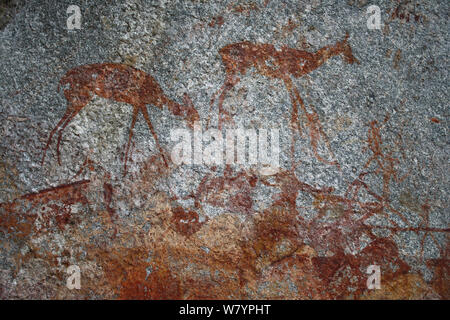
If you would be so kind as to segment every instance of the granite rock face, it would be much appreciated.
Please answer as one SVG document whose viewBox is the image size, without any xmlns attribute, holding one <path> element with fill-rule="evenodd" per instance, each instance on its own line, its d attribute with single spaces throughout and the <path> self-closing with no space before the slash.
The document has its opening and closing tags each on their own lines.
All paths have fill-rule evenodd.
<svg viewBox="0 0 450 320">
<path fill-rule="evenodd" d="M 0 109 L 1 134 L 0 151 L 0 298 L 12 299 L 449 299 L 448 102 L 449 2 L 445 0 L 413 1 L 138 1 L 79 1 L 81 28 L 69 30 L 67 20 L 77 12 L 68 10 L 71 1 L 10 1 L 0 7 Z M 260 139 L 262 131 L 279 133 L 269 138 L 270 146 L 279 145 L 278 168 L 268 174 L 259 160 L 252 164 L 225 161 L 224 149 L 216 150 L 224 159 L 214 164 L 195 162 L 199 144 L 205 150 L 210 142 L 194 143 L 196 133 L 218 128 L 215 143 L 233 129 L 253 130 Z M 191 163 L 176 163 L 173 155 L 177 146 L 191 146 Z M 369 5 L 379 6 L 381 28 L 368 29 Z M 380 289 L 368 287 L 370 265 L 380 269 Z M 71 266 L 77 266 L 80 276 L 80 288 L 71 288 L 72 279 Z M 191 143 L 171 140 L 176 132 L 187 134 Z M 249 159 L 255 152 L 244 152 Z"/>
</svg>

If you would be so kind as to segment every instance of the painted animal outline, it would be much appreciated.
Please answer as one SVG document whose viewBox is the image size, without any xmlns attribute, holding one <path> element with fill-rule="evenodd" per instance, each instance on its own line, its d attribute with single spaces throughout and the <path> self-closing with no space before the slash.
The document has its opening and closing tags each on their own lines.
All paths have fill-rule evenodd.
<svg viewBox="0 0 450 320">
<path fill-rule="evenodd" d="M 360 62 L 352 55 L 352 50 L 348 42 L 349 34 L 347 33 L 344 39 L 333 45 L 326 46 L 313 53 L 284 46 L 278 51 L 273 44 L 256 44 L 246 41 L 230 44 L 222 47 L 219 51 L 225 69 L 226 77 L 223 85 L 213 96 L 210 102 L 210 111 L 218 96 L 219 130 L 222 126 L 223 116 L 230 121 L 230 115 L 223 108 L 223 103 L 226 95 L 240 80 L 240 75 L 245 75 L 250 68 L 254 68 L 258 73 L 269 78 L 282 80 L 287 88 L 292 104 L 291 127 L 302 135 L 301 125 L 298 121 L 298 102 L 307 120 L 306 126 L 309 130 L 311 144 L 314 154 L 319 161 L 329 164 L 338 166 L 337 160 L 329 161 L 322 158 L 317 152 L 317 142 L 321 137 L 325 142 L 333 159 L 334 157 L 331 148 L 320 123 L 316 110 L 311 105 L 311 112 L 308 112 L 302 99 L 291 78 L 299 78 L 318 68 L 330 58 L 342 54 L 344 61 L 351 64 Z"/>
<path fill-rule="evenodd" d="M 162 110 L 165 104 L 174 115 L 183 117 L 191 127 L 200 118 L 188 95 L 184 93 L 184 104 L 182 105 L 168 98 L 154 78 L 143 71 L 127 65 L 112 63 L 100 63 L 79 66 L 68 71 L 59 82 L 58 89 L 69 84 L 70 88 L 64 90 L 64 95 L 68 103 L 65 114 L 51 132 L 43 150 L 42 165 L 44 162 L 47 150 L 55 133 L 59 128 L 59 134 L 57 142 L 57 154 L 58 162 L 61 166 L 59 149 L 62 137 L 62 132 L 75 116 L 90 102 L 94 95 L 120 102 L 124 102 L 133 105 L 133 116 L 129 132 L 124 161 L 124 174 L 126 174 L 127 160 L 133 131 L 139 112 L 141 112 L 155 140 L 155 143 L 167 167 L 168 165 L 156 133 L 150 120 L 146 105 L 150 104 Z"/>
</svg>

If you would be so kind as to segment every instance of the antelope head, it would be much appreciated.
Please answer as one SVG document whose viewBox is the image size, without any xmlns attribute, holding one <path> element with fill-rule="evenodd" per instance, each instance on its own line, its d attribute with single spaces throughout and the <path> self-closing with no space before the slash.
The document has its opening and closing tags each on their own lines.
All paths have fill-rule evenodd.
<svg viewBox="0 0 450 320">
<path fill-rule="evenodd" d="M 183 108 L 183 112 L 184 112 L 183 116 L 187 122 L 189 127 L 193 128 L 195 122 L 199 121 L 199 115 L 197 111 L 194 106 L 192 101 L 187 93 L 184 93 L 183 98 L 184 107 Z"/>
<path fill-rule="evenodd" d="M 348 43 L 349 34 L 347 32 L 346 35 L 343 41 L 337 43 L 337 46 L 343 55 L 343 58 L 346 63 L 351 64 L 355 63 L 359 64 L 360 62 L 354 57 L 352 53 L 352 49 Z"/>
<path fill-rule="evenodd" d="M 168 104 L 169 109 L 174 115 L 179 116 L 183 118 L 187 121 L 187 123 L 190 128 L 193 128 L 195 122 L 199 120 L 199 116 L 198 113 L 193 104 L 192 101 L 187 93 L 184 93 L 183 100 L 183 104 L 180 104 L 169 100 L 167 104 Z"/>
</svg>

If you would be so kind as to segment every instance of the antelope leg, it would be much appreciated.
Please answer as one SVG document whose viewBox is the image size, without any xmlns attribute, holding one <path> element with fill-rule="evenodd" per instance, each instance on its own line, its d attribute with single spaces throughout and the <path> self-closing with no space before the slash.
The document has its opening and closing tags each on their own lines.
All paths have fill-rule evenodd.
<svg viewBox="0 0 450 320">
<path fill-rule="evenodd" d="M 43 165 L 45 159 L 46 153 L 48 149 L 54 134 L 65 120 L 69 117 L 72 112 L 71 108 L 68 108 L 65 113 L 61 119 L 51 132 L 45 147 L 44 148 L 43 156 L 42 158 L 41 165 Z"/>
<path fill-rule="evenodd" d="M 127 170 L 127 165 L 128 155 L 132 137 L 133 135 L 133 131 L 137 118 L 138 112 L 139 114 L 139 109 L 138 107 L 134 107 L 133 111 L 133 115 L 131 125 L 129 131 L 129 135 L 127 144 L 126 149 L 124 161 L 124 175 L 126 174 Z"/>
<path fill-rule="evenodd" d="M 70 116 L 67 119 L 59 131 L 58 135 L 57 146 L 57 154 L 58 164 L 61 165 L 60 154 L 60 145 L 62 137 L 62 133 L 63 131 L 73 118 L 78 114 L 81 109 L 81 108 L 72 112 Z"/>
<path fill-rule="evenodd" d="M 160 153 L 166 166 L 167 168 L 168 166 L 168 164 L 164 155 L 163 149 L 161 147 L 159 143 L 159 140 L 153 127 L 149 117 L 148 112 L 145 106 L 145 105 L 139 109 L 141 110 L 141 111 L 144 117 L 153 136 L 155 140 L 156 145 L 159 150 Z"/>
</svg>

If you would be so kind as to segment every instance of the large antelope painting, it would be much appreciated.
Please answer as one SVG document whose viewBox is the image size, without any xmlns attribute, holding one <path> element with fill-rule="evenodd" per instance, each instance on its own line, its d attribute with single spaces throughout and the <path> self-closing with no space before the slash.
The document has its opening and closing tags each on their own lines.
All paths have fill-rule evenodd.
<svg viewBox="0 0 450 320">
<path fill-rule="evenodd" d="M 154 78 L 145 72 L 124 64 L 107 63 L 83 65 L 70 70 L 61 78 L 58 89 L 69 84 L 69 88 L 64 89 L 64 95 L 68 103 L 66 111 L 62 118 L 51 132 L 44 149 L 42 163 L 44 162 L 46 153 L 54 135 L 59 128 L 59 134 L 57 142 L 57 161 L 61 165 L 59 149 L 63 131 L 74 117 L 91 101 L 94 95 L 120 102 L 124 102 L 133 106 L 133 115 L 125 154 L 124 167 L 126 173 L 128 154 L 135 124 L 139 113 L 142 114 L 155 140 L 156 145 L 160 152 L 166 165 L 168 165 L 156 133 L 150 120 L 146 105 L 152 105 L 160 109 L 166 106 L 173 114 L 184 118 L 191 127 L 199 118 L 198 114 L 187 94 L 184 95 L 184 104 L 180 104 L 168 98 Z"/>
</svg>

